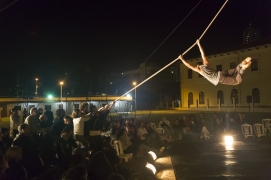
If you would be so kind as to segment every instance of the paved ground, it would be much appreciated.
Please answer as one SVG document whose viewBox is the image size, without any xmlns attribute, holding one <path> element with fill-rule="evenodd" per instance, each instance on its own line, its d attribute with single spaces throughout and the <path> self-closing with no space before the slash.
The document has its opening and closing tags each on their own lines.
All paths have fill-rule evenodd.
<svg viewBox="0 0 271 180">
<path fill-rule="evenodd" d="M 208 141 L 202 140 L 191 142 L 178 142 L 174 144 L 174 147 L 169 150 L 175 172 L 176 178 L 179 180 L 191 180 L 214 179 L 232 179 L 237 180 L 241 179 L 250 180 L 266 180 L 271 179 L 271 139 L 242 139 L 235 141 L 232 146 L 226 146 L 224 142 L 222 142 L 211 140 Z"/>
</svg>

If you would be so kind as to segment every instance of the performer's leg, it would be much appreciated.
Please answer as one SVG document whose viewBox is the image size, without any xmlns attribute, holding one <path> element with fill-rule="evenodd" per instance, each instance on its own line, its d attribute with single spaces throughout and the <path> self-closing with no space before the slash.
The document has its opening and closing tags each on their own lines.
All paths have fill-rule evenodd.
<svg viewBox="0 0 271 180">
<path fill-rule="evenodd" d="M 251 64 L 251 59 L 252 58 L 248 57 L 240 63 L 236 68 L 220 72 L 220 78 L 219 83 L 229 85 L 236 85 L 240 84 L 242 80 L 242 76 L 246 68 L 248 68 Z"/>
</svg>

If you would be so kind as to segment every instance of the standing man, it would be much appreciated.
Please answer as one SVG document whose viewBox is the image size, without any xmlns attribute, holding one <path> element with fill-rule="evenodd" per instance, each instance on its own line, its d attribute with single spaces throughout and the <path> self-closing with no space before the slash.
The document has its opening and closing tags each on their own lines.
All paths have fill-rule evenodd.
<svg viewBox="0 0 271 180">
<path fill-rule="evenodd" d="M 95 150 L 97 147 L 97 143 L 101 137 L 101 132 L 103 128 L 104 121 L 106 121 L 106 119 L 109 113 L 110 113 L 110 109 L 112 108 L 115 103 L 115 101 L 111 102 L 113 103 L 107 105 L 103 107 L 98 110 L 96 106 L 91 106 L 90 110 L 91 112 L 91 118 L 89 122 L 89 128 L 88 126 L 89 132 L 88 140 L 90 144 L 90 149 Z"/>
<path fill-rule="evenodd" d="M 203 62 L 198 62 L 196 66 L 192 66 L 183 59 L 182 55 L 179 56 L 179 59 L 181 59 L 184 65 L 196 72 L 200 74 L 209 81 L 216 86 L 218 83 L 228 85 L 237 85 L 241 83 L 242 81 L 242 76 L 246 68 L 248 68 L 251 64 L 251 57 L 248 57 L 241 62 L 236 68 L 223 71 L 218 71 L 212 68 L 205 55 L 202 47 L 199 40 L 196 41 L 196 42 L 199 48 Z"/>
<path fill-rule="evenodd" d="M 10 116 L 10 137 L 15 138 L 18 133 L 19 133 L 18 130 L 18 126 L 22 123 L 19 121 L 21 121 L 20 117 L 18 113 L 18 110 L 15 108 L 14 108 L 11 110 L 12 114 Z"/>
<path fill-rule="evenodd" d="M 24 123 L 29 125 L 29 131 L 30 137 L 32 137 L 37 143 L 38 137 L 38 135 L 37 134 L 40 127 L 40 122 L 42 121 L 40 121 L 38 116 L 38 112 L 37 108 L 34 107 L 30 109 L 30 115 L 26 118 Z"/>
</svg>

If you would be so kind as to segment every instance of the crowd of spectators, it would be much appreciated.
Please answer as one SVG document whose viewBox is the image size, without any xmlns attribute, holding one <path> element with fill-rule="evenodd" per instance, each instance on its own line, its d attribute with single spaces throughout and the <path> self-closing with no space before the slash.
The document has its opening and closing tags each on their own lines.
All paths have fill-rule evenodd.
<svg viewBox="0 0 271 180">
<path fill-rule="evenodd" d="M 144 122 L 139 123 L 139 127 L 135 119 L 127 119 L 117 118 L 120 120 L 114 120 L 109 114 L 114 102 L 98 109 L 93 105 L 89 107 L 89 103 L 80 103 L 79 109 L 75 109 L 70 117 L 67 115 L 64 109 L 57 109 L 54 119 L 53 113 L 48 108 L 44 113 L 35 107 L 30 109 L 30 114 L 24 118 L 20 118 L 16 109 L 12 109 L 12 113 L 10 117 L 10 129 L 5 128 L 1 128 L 0 145 L 0 179 L 7 180 L 24 180 L 28 179 L 43 180 L 59 180 L 63 179 L 72 180 L 88 180 L 127 179 L 135 172 L 125 166 L 122 162 L 112 144 L 112 139 L 118 140 L 123 143 L 124 151 L 128 153 L 133 153 L 135 157 L 141 157 L 146 155 L 148 149 L 157 150 L 161 150 L 162 144 L 154 144 L 150 143 L 150 139 L 156 138 L 154 131 L 147 131 L 144 127 Z M 103 132 L 109 136 L 102 136 Z M 112 138 L 109 134 L 112 134 Z"/>
<path fill-rule="evenodd" d="M 149 151 L 153 151 L 160 155 L 166 149 L 170 147 L 166 140 L 172 139 L 175 140 L 189 140 L 218 138 L 225 133 L 236 135 L 241 135 L 241 124 L 251 124 L 250 120 L 246 117 L 244 113 L 238 113 L 234 116 L 226 112 L 225 117 L 220 117 L 215 113 L 210 119 L 206 119 L 204 114 L 200 112 L 199 116 L 192 114 L 188 116 L 184 115 L 179 119 L 170 120 L 164 115 L 156 128 L 163 128 L 164 134 L 159 134 L 154 125 L 147 121 L 138 121 L 134 118 L 111 117 L 109 114 L 114 102 L 98 109 L 96 107 L 85 102 L 80 104 L 79 109 L 75 109 L 70 116 L 66 114 L 65 109 L 57 109 L 55 116 L 48 108 L 44 113 L 42 109 L 30 108 L 30 114 L 21 119 L 16 108 L 12 109 L 10 117 L 10 129 L 5 128 L 1 128 L 0 145 L 0 179 L 7 180 L 12 179 L 18 179 L 23 180 L 27 179 L 44 180 L 50 179 L 87 180 L 127 179 L 132 175 L 133 171 L 124 166 L 113 145 L 114 140 L 119 141 L 122 145 L 124 153 L 129 154 L 133 154 L 133 158 L 139 158 L 147 156 Z M 106 133 L 106 137 L 101 135 Z"/>
<path fill-rule="evenodd" d="M 163 116 L 161 121 L 157 124 L 159 128 L 163 128 L 166 136 L 173 139 L 178 140 L 191 140 L 202 139 L 207 140 L 211 138 L 219 138 L 223 135 L 226 134 L 238 136 L 242 135 L 241 124 L 253 124 L 246 116 L 244 113 L 238 113 L 235 115 L 226 113 L 224 117 L 219 117 L 217 113 L 213 114 L 212 118 L 206 120 L 204 113 L 200 113 L 198 118 L 193 114 L 188 115 L 184 115 L 179 119 L 175 119 L 172 122 L 168 120 L 166 116 Z"/>
</svg>

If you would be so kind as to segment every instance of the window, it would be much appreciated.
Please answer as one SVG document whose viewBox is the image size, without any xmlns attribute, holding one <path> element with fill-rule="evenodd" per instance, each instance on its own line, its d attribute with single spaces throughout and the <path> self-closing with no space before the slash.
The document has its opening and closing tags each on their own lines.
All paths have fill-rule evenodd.
<svg viewBox="0 0 271 180">
<path fill-rule="evenodd" d="M 238 104 L 239 103 L 238 98 L 238 90 L 234 89 L 231 91 L 231 95 L 232 99 L 234 98 L 235 100 L 235 104 Z M 233 104 L 233 100 L 232 101 Z"/>
<path fill-rule="evenodd" d="M 252 59 L 251 62 L 252 62 L 251 65 L 251 71 L 258 71 L 258 59 Z"/>
<path fill-rule="evenodd" d="M 190 92 L 188 94 L 188 99 L 189 105 L 192 105 L 193 103 L 193 94 L 194 93 Z"/>
<path fill-rule="evenodd" d="M 224 104 L 224 94 L 222 90 L 219 90 L 217 93 L 217 104 L 219 104 L 219 100 L 220 98 L 220 103 L 223 104 Z"/>
<path fill-rule="evenodd" d="M 204 92 L 200 91 L 202 92 L 199 92 L 199 104 L 205 104 L 205 101 Z"/>
<path fill-rule="evenodd" d="M 216 70 L 218 71 L 222 71 L 222 65 L 216 65 Z"/>
<path fill-rule="evenodd" d="M 253 88 L 252 91 L 253 102 L 256 103 L 260 103 L 260 92 L 258 88 Z"/>
<path fill-rule="evenodd" d="M 230 65 L 230 69 L 232 69 L 236 68 L 237 64 L 236 62 L 231 62 Z"/>
<path fill-rule="evenodd" d="M 192 70 L 190 69 L 188 69 L 188 79 L 192 79 Z"/>
</svg>

